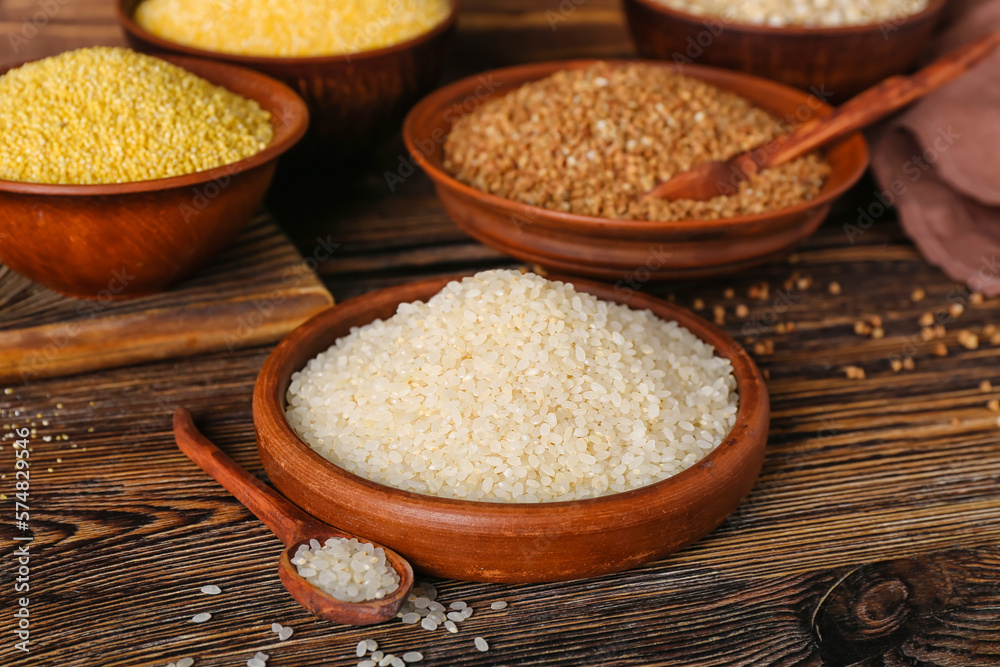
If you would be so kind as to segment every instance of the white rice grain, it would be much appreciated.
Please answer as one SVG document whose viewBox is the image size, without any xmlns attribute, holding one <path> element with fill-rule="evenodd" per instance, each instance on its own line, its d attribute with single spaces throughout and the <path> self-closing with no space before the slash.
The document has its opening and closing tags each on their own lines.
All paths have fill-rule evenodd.
<svg viewBox="0 0 1000 667">
<path fill-rule="evenodd" d="M 352 538 L 329 538 L 322 547 L 312 547 L 313 539 L 309 545 L 300 544 L 291 561 L 297 568 L 298 573 L 310 583 L 338 600 L 345 602 L 359 602 L 381 599 L 398 589 L 400 580 L 398 574 L 387 559 L 383 548 Z"/>
<path fill-rule="evenodd" d="M 379 483 L 422 494 L 481 501 L 531 503 L 591 498 L 639 488 L 672 476 L 697 463 L 725 438 L 735 422 L 738 401 L 731 363 L 679 324 L 577 291 L 571 285 L 513 271 L 497 270 L 452 282 L 427 302 L 401 303 L 393 317 L 356 328 L 293 375 L 287 394 L 286 418 L 303 440 L 327 459 L 353 473 Z"/>
</svg>

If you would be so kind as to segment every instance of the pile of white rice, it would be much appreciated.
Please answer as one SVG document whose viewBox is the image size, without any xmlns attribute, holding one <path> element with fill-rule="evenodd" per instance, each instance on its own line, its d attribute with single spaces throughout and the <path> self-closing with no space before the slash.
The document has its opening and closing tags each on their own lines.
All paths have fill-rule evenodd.
<svg viewBox="0 0 1000 667">
<path fill-rule="evenodd" d="M 294 374 L 287 394 L 286 418 L 302 439 L 328 460 L 366 479 L 417 493 L 472 500 L 528 503 L 588 498 L 634 489 L 670 477 L 698 462 L 723 440 L 734 424 L 738 404 L 731 362 L 715 355 L 712 347 L 678 324 L 576 291 L 571 285 L 513 271 L 499 270 L 452 282 L 427 302 L 401 304 L 393 317 L 357 328 Z"/>
<path fill-rule="evenodd" d="M 298 574 L 314 585 L 340 601 L 349 602 L 361 602 L 383 598 L 399 588 L 400 578 L 387 559 L 383 548 L 352 538 L 328 538 L 322 546 L 315 538 L 299 546 L 291 561 L 297 568 Z"/>
</svg>

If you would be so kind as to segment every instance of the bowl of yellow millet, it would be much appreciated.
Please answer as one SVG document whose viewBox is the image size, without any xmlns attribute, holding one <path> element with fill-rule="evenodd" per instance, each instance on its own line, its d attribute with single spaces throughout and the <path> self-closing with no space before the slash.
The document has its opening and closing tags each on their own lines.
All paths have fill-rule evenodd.
<svg viewBox="0 0 1000 667">
<path fill-rule="evenodd" d="M 117 16 L 130 45 L 138 51 L 197 57 L 252 68 L 287 83 L 307 101 L 312 119 L 309 144 L 324 152 L 324 158 L 347 159 L 382 139 L 394 135 L 410 106 L 431 89 L 444 65 L 454 31 L 458 10 L 458 0 L 117 0 Z"/>
<path fill-rule="evenodd" d="M 57 292 L 75 297 L 106 300 L 139 296 L 162 291 L 193 272 L 235 237 L 256 212 L 273 177 L 278 157 L 303 137 L 309 121 L 306 106 L 292 89 L 258 72 L 216 62 L 170 56 L 159 58 L 120 48 L 94 46 L 0 70 L 0 132 L 9 139 L 0 143 L 0 263 Z"/>
</svg>

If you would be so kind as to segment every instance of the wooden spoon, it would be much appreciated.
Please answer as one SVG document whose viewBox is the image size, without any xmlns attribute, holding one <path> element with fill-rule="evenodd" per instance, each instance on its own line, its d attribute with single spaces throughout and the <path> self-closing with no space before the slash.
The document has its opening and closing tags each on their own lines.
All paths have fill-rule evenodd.
<svg viewBox="0 0 1000 667">
<path fill-rule="evenodd" d="M 357 537 L 323 523 L 304 512 L 249 473 L 202 435 L 194 426 L 191 415 L 185 408 L 177 408 L 173 418 L 173 427 L 177 445 L 180 450 L 231 493 L 269 528 L 286 546 L 280 557 L 278 569 L 280 579 L 292 597 L 313 614 L 321 618 L 348 625 L 367 625 L 383 622 L 396 616 L 415 582 L 411 565 L 398 554 L 383 546 L 386 558 L 400 577 L 399 589 L 382 599 L 358 603 L 342 602 L 314 586 L 298 574 L 296 566 L 290 562 L 298 546 L 313 538 L 322 543 L 330 537 L 349 538 Z M 356 538 L 377 547 L 382 546 L 363 538 Z"/>
<path fill-rule="evenodd" d="M 861 93 L 842 105 L 826 118 L 809 120 L 790 133 L 737 155 L 725 161 L 713 161 L 702 163 L 655 186 L 646 196 L 671 200 L 683 199 L 704 200 L 736 191 L 738 184 L 764 169 L 781 165 L 865 127 L 890 113 L 952 81 L 988 56 L 1000 42 L 1000 33 L 990 33 L 980 39 L 947 54 L 911 76 L 894 76 Z"/>
</svg>

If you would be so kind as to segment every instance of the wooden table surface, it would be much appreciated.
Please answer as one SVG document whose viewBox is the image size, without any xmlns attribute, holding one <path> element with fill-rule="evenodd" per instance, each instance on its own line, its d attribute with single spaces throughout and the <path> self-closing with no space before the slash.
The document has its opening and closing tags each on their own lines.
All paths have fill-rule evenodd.
<svg viewBox="0 0 1000 667">
<path fill-rule="evenodd" d="M 386 651 L 421 650 L 427 665 L 856 665 L 972 667 L 1000 664 L 1000 415 L 986 405 L 1000 394 L 1000 346 L 989 344 L 989 324 L 1000 323 L 1000 299 L 980 300 L 924 262 L 888 213 L 866 230 L 849 227 L 874 199 L 876 185 L 867 179 L 839 204 L 824 227 L 791 258 L 727 278 L 651 287 L 687 307 L 702 299 L 709 319 L 714 305 L 725 308 L 725 328 L 751 348 L 769 379 L 773 418 L 764 471 L 751 497 L 721 528 L 686 550 L 638 570 L 593 580 L 541 585 L 491 585 L 435 580 L 442 601 L 464 600 L 478 609 L 457 635 L 398 623 L 359 629 L 312 619 L 289 598 L 276 577 L 277 539 L 175 448 L 168 418 L 177 405 L 189 406 L 210 437 L 249 469 L 263 476 L 253 440 L 250 404 L 253 381 L 270 348 L 248 349 L 0 388 L 0 513 L 4 543 L 0 569 L 0 666 L 158 666 L 190 655 L 198 666 L 242 665 L 259 650 L 271 654 L 270 667 L 357 664 L 354 647 L 361 638 L 375 638 Z M 419 173 L 391 194 L 381 174 L 397 166 L 401 144 L 389 140 L 357 174 L 303 179 L 286 172 L 269 199 L 269 207 L 307 255 L 321 242 L 341 244 L 318 271 L 338 300 L 411 278 L 517 264 L 471 241 L 453 226 Z M 452 75 L 513 62 L 554 57 L 628 55 L 631 51 L 615 0 L 467 0 L 460 26 Z M 35 58 L 79 45 L 121 42 L 108 0 L 4 0 L 0 8 L 0 64 Z M 15 526 L 14 424 L 31 426 L 30 532 Z M 16 537 L 30 536 L 30 593 L 17 593 Z M 15 649 L 18 597 L 29 596 L 30 654 Z M 937 313 L 947 330 L 943 338 L 923 341 L 918 320 L 924 312 Z M 882 317 L 883 338 L 855 334 L 857 320 Z M 273 621 L 294 627 L 294 637 L 282 643 L 269 630 Z M 961 329 L 979 334 L 980 346 L 968 350 L 957 342 Z M 39 10 L 46 24 L 20 42 L 26 23 Z M 891 362 L 912 357 L 914 370 L 892 371 Z M 847 366 L 864 368 L 866 380 L 847 379 Z M 511 603 L 502 613 L 483 608 L 499 598 Z M 472 647 L 476 635 L 490 640 L 488 654 Z M 207 583 L 223 588 L 214 598 L 198 592 Z M 763 282 L 769 287 L 767 298 L 747 296 Z M 214 614 L 204 625 L 189 620 L 203 610 Z M 918 286 L 927 293 L 920 303 L 909 298 Z M 749 316 L 736 317 L 738 304 L 747 305 Z"/>
</svg>

